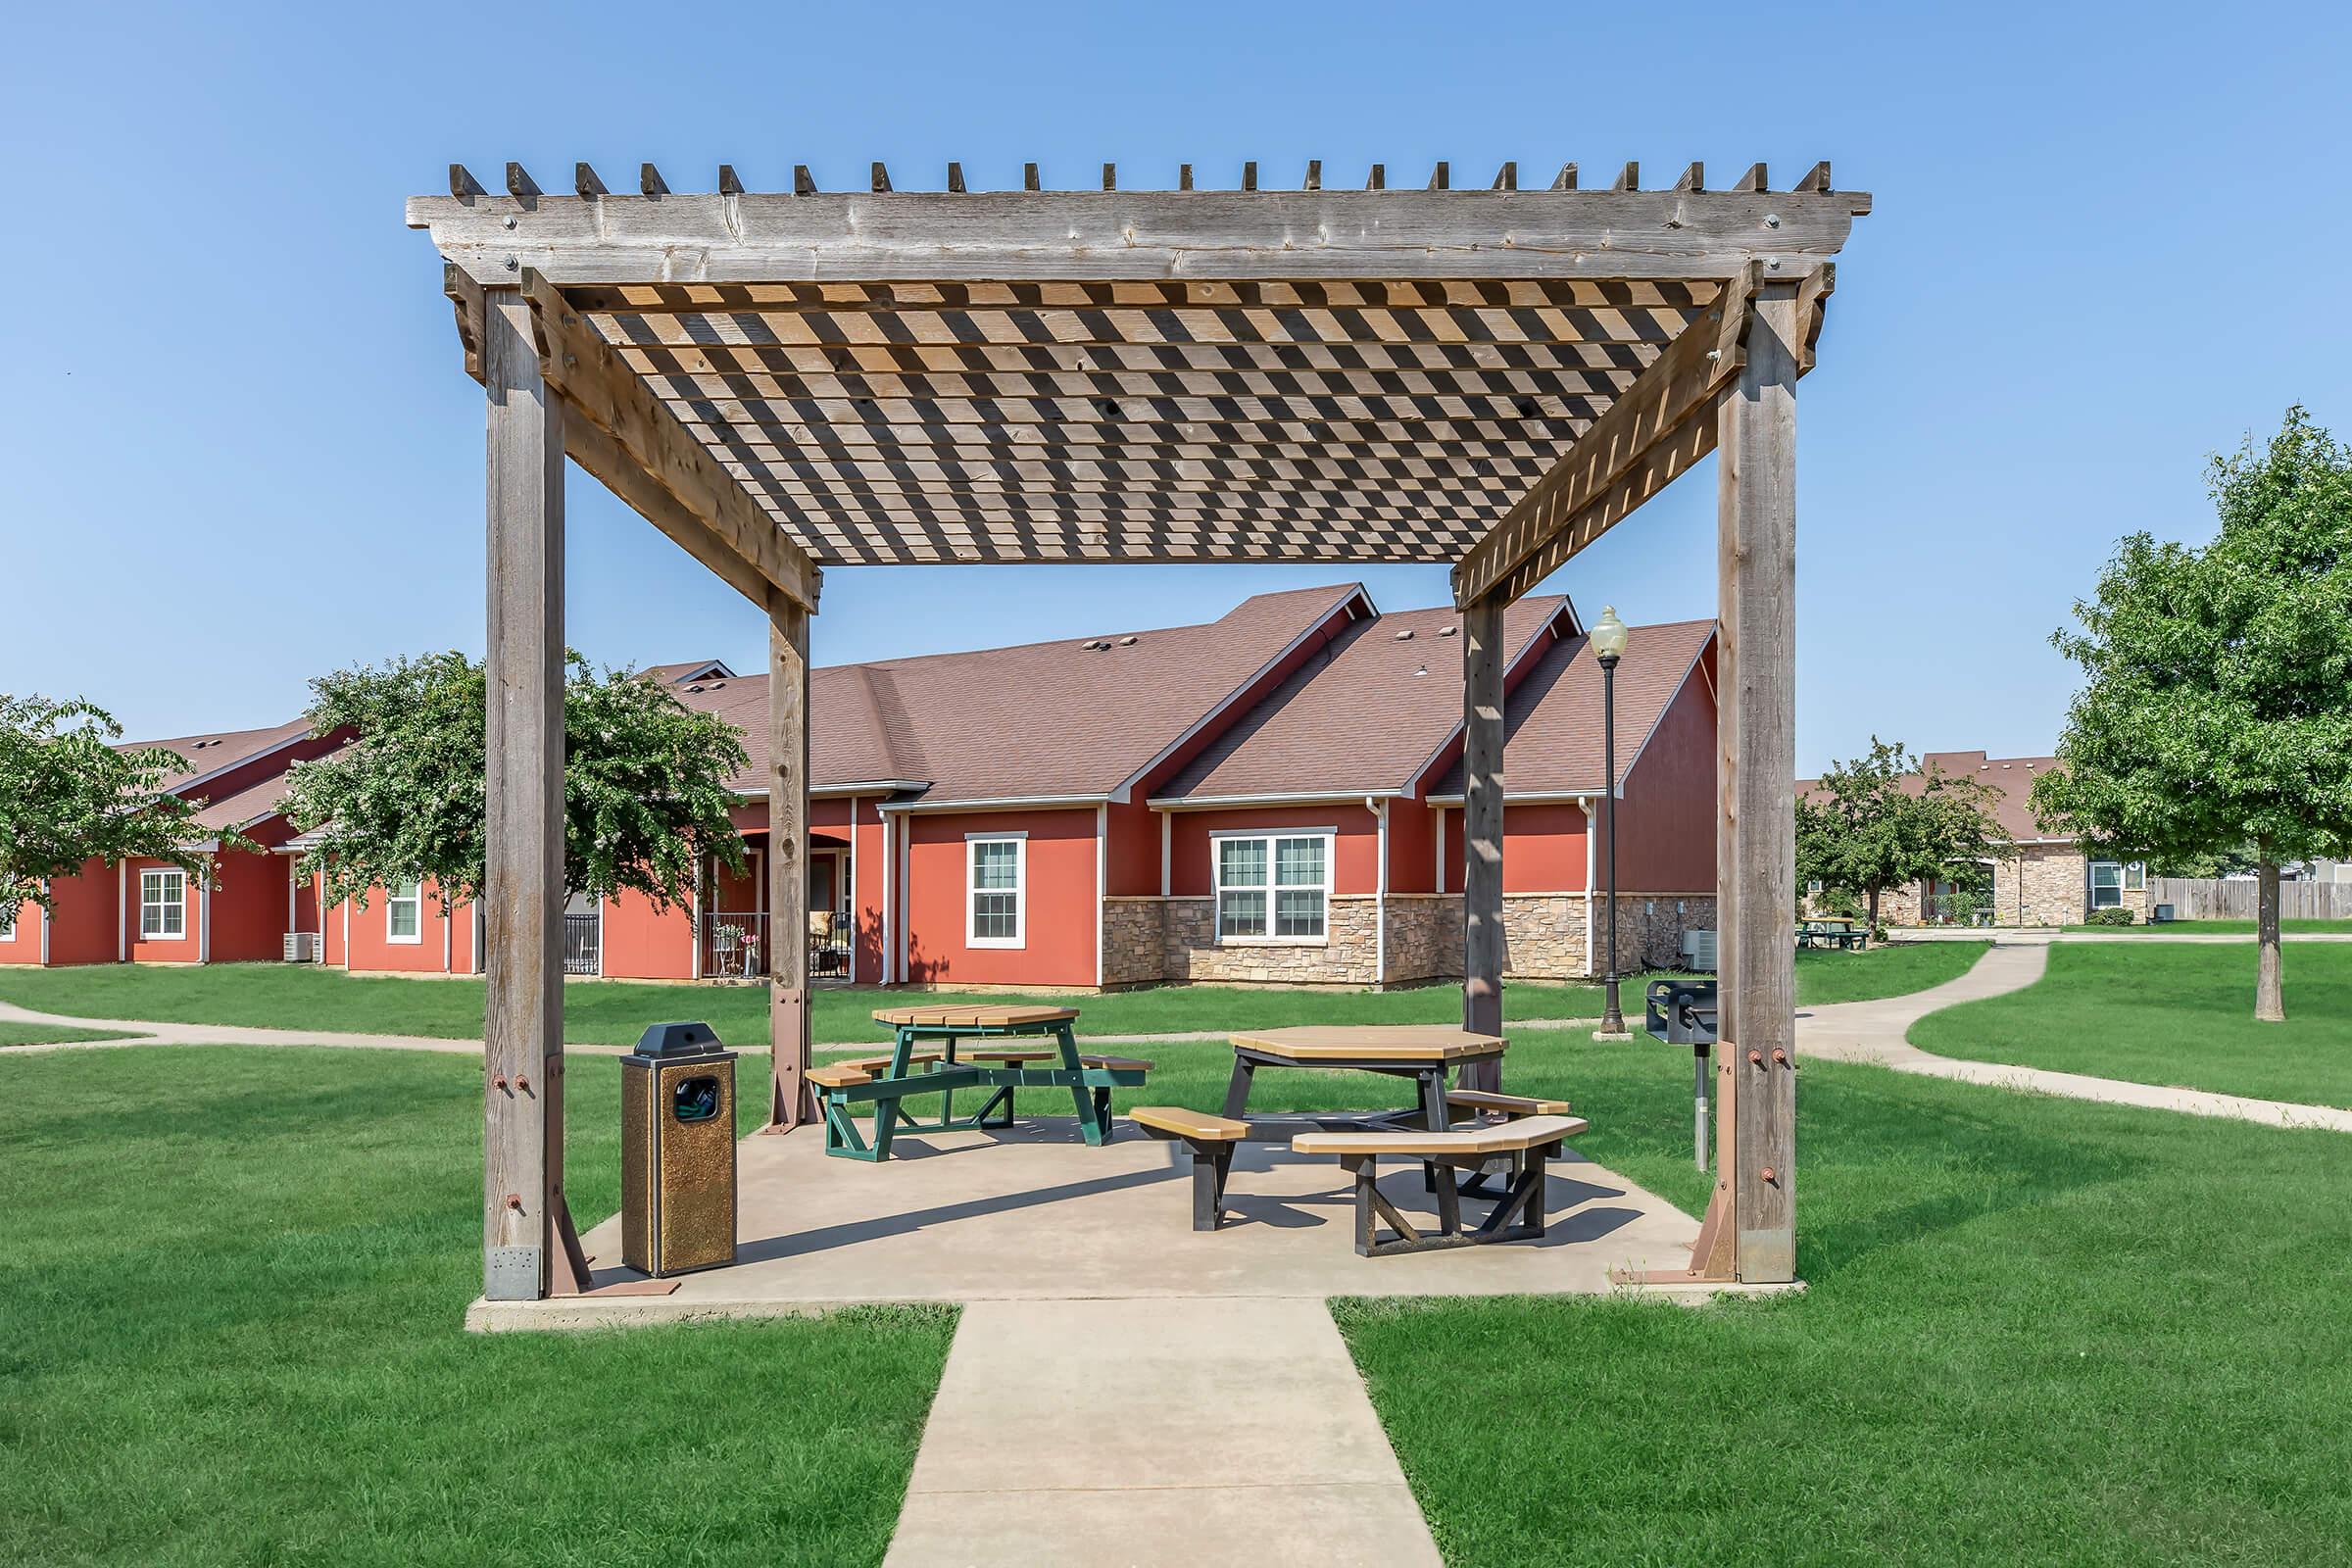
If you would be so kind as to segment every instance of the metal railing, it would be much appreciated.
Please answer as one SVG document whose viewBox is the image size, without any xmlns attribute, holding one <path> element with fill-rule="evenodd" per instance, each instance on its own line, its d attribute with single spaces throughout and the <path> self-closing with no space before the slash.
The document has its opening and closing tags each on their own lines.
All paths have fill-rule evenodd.
<svg viewBox="0 0 2352 1568">
<path fill-rule="evenodd" d="M 770 918 L 766 912 L 704 911 L 700 917 L 697 940 L 701 947 L 701 975 L 714 979 L 755 979 L 768 974 Z M 836 919 L 829 935 L 808 934 L 807 941 L 809 979 L 848 979 L 852 956 L 846 928 Z"/>
<path fill-rule="evenodd" d="M 601 973 L 601 920 L 598 914 L 565 913 L 564 921 L 564 972 L 572 975 L 597 975 Z"/>
</svg>

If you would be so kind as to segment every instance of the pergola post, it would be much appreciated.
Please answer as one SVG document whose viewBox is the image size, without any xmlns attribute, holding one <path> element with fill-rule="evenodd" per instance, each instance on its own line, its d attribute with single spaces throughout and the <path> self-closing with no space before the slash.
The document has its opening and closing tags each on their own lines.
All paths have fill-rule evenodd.
<svg viewBox="0 0 2352 1568">
<path fill-rule="evenodd" d="M 768 837 L 769 918 L 768 949 L 772 1080 L 770 1131 L 784 1131 L 815 1119 L 815 1110 L 805 1081 L 810 1047 L 808 978 L 808 610 L 780 594 L 770 595 Z"/>
<path fill-rule="evenodd" d="M 1463 1027 L 1488 1036 L 1500 1034 L 1505 948 L 1502 901 L 1504 702 L 1502 643 L 1505 598 L 1496 595 L 1473 601 L 1463 612 L 1464 705 L 1464 952 Z M 1499 1089 L 1499 1063 L 1492 1061 L 1467 1064 L 1459 1072 L 1463 1088 Z"/>
<path fill-rule="evenodd" d="M 1740 375 L 1721 397 L 1718 464 L 1719 712 L 1718 922 L 1719 926 L 1718 1201 L 1730 1198 L 1731 1268 L 1746 1284 L 1793 1281 L 1794 1027 L 1794 491 L 1795 387 L 1804 338 L 1799 283 L 1775 281 L 1758 292 Z"/>
<path fill-rule="evenodd" d="M 491 290 L 485 298 L 481 362 L 487 401 L 487 853 L 483 906 L 488 957 L 485 1031 L 484 1296 L 492 1299 L 530 1299 L 561 1287 L 578 1288 L 563 1206 L 562 922 L 564 899 L 564 409 L 543 381 L 528 307 L 519 291 Z"/>
</svg>

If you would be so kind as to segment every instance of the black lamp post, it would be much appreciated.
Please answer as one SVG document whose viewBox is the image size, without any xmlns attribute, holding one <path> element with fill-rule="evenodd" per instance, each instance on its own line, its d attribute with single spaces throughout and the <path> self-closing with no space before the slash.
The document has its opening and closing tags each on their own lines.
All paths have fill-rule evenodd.
<svg viewBox="0 0 2352 1568">
<path fill-rule="evenodd" d="M 1614 672 L 1627 645 L 1628 631 L 1612 607 L 1605 607 L 1600 617 L 1590 630 L 1589 638 L 1603 674 L 1604 706 L 1604 764 L 1603 818 L 1608 905 L 1606 921 L 1607 962 L 1604 981 L 1604 1013 L 1598 1033 L 1604 1036 L 1625 1037 L 1627 1030 L 1621 1008 L 1619 976 L 1617 968 L 1617 879 L 1615 818 L 1616 779 L 1614 763 Z"/>
</svg>

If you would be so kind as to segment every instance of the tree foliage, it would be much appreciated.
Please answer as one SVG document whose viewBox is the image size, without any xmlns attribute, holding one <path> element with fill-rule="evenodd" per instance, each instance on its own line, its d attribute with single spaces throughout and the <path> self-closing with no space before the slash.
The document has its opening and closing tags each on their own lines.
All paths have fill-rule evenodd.
<svg viewBox="0 0 2352 1568">
<path fill-rule="evenodd" d="M 254 849 L 252 843 L 233 829 L 214 830 L 193 821 L 203 802 L 179 798 L 162 788 L 168 778 L 190 771 L 187 760 L 165 747 L 116 747 L 122 729 L 107 711 L 90 703 L 0 694 L 0 909 L 30 902 L 49 906 L 48 879 L 75 874 L 91 858 L 112 864 L 131 858 L 150 858 L 178 867 L 197 881 L 210 875 L 210 855 L 192 846 L 213 839 L 229 849 Z"/>
<path fill-rule="evenodd" d="M 298 825 L 316 836 L 303 866 L 325 872 L 328 902 L 365 902 L 371 886 L 430 882 L 445 905 L 481 897 L 486 863 L 486 675 L 482 664 L 453 651 L 336 672 L 314 681 L 310 719 L 321 729 L 350 726 L 359 739 L 332 756 L 296 767 L 287 808 Z M 729 780 L 748 760 L 735 729 L 715 715 L 691 711 L 661 686 L 623 670 L 596 670 L 576 653 L 567 654 L 564 705 L 565 878 L 569 891 L 601 899 L 635 890 L 662 908 L 690 898 L 701 858 L 713 854 L 733 868 L 743 864 L 742 841 L 729 816 Z"/>
<path fill-rule="evenodd" d="M 2245 844 L 2270 862 L 2340 853 L 2352 838 L 2352 456 L 2296 407 L 2269 445 L 2212 459 L 2209 478 L 2222 531 L 2204 548 L 2158 542 L 2143 531 L 2125 538 L 2100 577 L 2094 598 L 2074 607 L 2080 629 L 2055 632 L 2052 643 L 2085 672 L 2057 752 L 2063 765 L 2035 779 L 2032 800 L 2045 826 L 2094 837 L 2119 858 L 2183 860 L 2221 855 Z"/>
<path fill-rule="evenodd" d="M 1886 743 L 1873 736 L 1869 754 L 1826 769 L 1815 791 L 1796 800 L 1796 869 L 1800 886 L 1819 880 L 1828 893 L 1863 898 L 1872 927 L 1877 925 L 1881 892 L 1915 880 L 1949 876 L 1955 862 L 1968 863 L 2002 851 L 2005 839 L 1992 815 L 1994 794 L 1980 781 L 1922 764 L 1901 743 Z"/>
<path fill-rule="evenodd" d="M 2036 779 L 2032 801 L 2045 825 L 2095 839 L 2118 857 L 2183 862 L 2252 845 L 2261 884 L 2259 1017 L 2278 1017 L 2276 877 L 2280 861 L 2345 852 L 2352 844 L 2352 455 L 2296 407 L 2268 443 L 2211 459 L 2208 479 L 2221 529 L 2203 548 L 2157 542 L 2143 531 L 2125 538 L 2099 578 L 2094 598 L 2074 607 L 2080 629 L 2055 632 L 2053 644 L 2085 672 L 2057 752 L 2063 766 Z"/>
</svg>

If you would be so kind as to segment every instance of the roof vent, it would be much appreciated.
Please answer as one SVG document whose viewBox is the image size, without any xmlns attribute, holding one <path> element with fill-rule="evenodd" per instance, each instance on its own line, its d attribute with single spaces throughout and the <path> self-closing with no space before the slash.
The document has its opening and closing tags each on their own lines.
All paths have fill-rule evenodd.
<svg viewBox="0 0 2352 1568">
<path fill-rule="evenodd" d="M 1406 628 L 1394 633 L 1394 640 L 1400 642 L 1412 639 L 1414 635 L 1412 628 Z"/>
<path fill-rule="evenodd" d="M 1139 639 L 1134 635 L 1129 635 L 1119 639 L 1119 647 L 1130 647 L 1136 645 Z"/>
<path fill-rule="evenodd" d="M 1458 626 L 1449 624 L 1441 628 L 1438 634 L 1442 637 L 1451 637 L 1457 634 Z"/>
<path fill-rule="evenodd" d="M 698 683 L 689 686 L 687 689 L 690 693 L 701 694 L 705 689 L 702 684 Z"/>
<path fill-rule="evenodd" d="M 1112 645 L 1106 640 L 1098 638 L 1089 640 L 1082 644 L 1082 651 L 1105 651 Z"/>
</svg>

